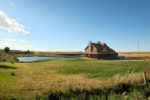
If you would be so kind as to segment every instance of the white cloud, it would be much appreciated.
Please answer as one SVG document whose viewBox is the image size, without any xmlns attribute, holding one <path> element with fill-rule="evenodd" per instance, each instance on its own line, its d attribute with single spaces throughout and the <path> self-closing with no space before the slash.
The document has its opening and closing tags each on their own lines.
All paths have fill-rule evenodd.
<svg viewBox="0 0 150 100">
<path fill-rule="evenodd" d="M 23 44 L 15 43 L 7 42 L 5 43 L 1 43 L 1 47 L 4 48 L 4 47 L 8 47 L 12 50 L 32 50 L 32 46 L 31 46 L 27 44 Z"/>
<path fill-rule="evenodd" d="M 21 39 L 19 39 L 19 42 L 23 43 L 27 42 L 25 40 Z"/>
<path fill-rule="evenodd" d="M 16 42 L 16 39 L 4 38 L 6 39 L 2 39 L 6 42 Z"/>
<path fill-rule="evenodd" d="M 25 43 L 26 41 L 22 39 L 19 39 L 7 38 L 2 39 L 5 41 L 3 42 L 14 42 Z"/>
<path fill-rule="evenodd" d="M 9 32 L 14 32 L 21 33 L 23 35 L 29 34 L 30 32 L 25 30 L 24 26 L 20 24 L 14 19 L 9 18 L 4 12 L 0 11 L 0 27 L 1 29 L 5 29 Z"/>
<path fill-rule="evenodd" d="M 10 38 L 6 38 L 2 40 L 4 41 L 0 43 L 0 48 L 9 47 L 10 47 L 11 50 L 33 50 L 32 46 L 31 46 L 28 44 L 27 44 L 25 40 L 18 38 L 19 39 L 15 38 L 17 39 Z"/>
</svg>

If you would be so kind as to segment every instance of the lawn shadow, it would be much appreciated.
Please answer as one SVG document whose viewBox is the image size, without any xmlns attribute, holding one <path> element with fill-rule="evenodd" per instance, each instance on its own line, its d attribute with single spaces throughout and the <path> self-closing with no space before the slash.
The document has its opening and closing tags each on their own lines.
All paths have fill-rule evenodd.
<svg viewBox="0 0 150 100">
<path fill-rule="evenodd" d="M 16 69 L 16 67 L 9 66 L 5 65 L 0 65 L 0 68 L 7 69 Z"/>
</svg>

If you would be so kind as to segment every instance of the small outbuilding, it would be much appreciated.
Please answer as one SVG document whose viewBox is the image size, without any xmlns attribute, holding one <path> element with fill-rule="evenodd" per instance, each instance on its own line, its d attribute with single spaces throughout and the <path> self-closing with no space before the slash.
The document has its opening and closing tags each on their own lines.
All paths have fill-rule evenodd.
<svg viewBox="0 0 150 100">
<path fill-rule="evenodd" d="M 113 59 L 111 58 L 115 59 L 118 58 L 118 53 L 112 49 L 108 46 L 107 45 L 106 43 L 100 43 L 100 41 L 96 42 L 98 43 L 92 43 L 91 40 L 87 46 L 86 45 L 85 52 L 85 56 L 92 58 L 96 58 L 101 59 L 110 58 Z"/>
</svg>

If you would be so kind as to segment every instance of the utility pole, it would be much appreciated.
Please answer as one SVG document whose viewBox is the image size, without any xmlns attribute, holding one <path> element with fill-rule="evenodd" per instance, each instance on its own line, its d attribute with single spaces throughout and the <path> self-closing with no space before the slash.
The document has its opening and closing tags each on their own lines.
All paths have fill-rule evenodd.
<svg viewBox="0 0 150 100">
<path fill-rule="evenodd" d="M 139 39 L 138 41 L 138 57 L 139 55 Z"/>
</svg>

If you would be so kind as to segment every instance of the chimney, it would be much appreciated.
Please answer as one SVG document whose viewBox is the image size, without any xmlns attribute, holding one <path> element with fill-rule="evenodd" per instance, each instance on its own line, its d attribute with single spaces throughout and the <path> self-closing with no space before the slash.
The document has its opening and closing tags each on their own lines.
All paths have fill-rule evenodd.
<svg viewBox="0 0 150 100">
<path fill-rule="evenodd" d="M 91 40 L 90 39 L 89 44 L 91 44 Z"/>
<path fill-rule="evenodd" d="M 89 53 L 91 53 L 92 49 L 91 40 L 89 42 L 89 47 L 88 50 L 89 48 Z"/>
<path fill-rule="evenodd" d="M 97 44 L 100 44 L 100 41 L 97 41 Z"/>
</svg>

